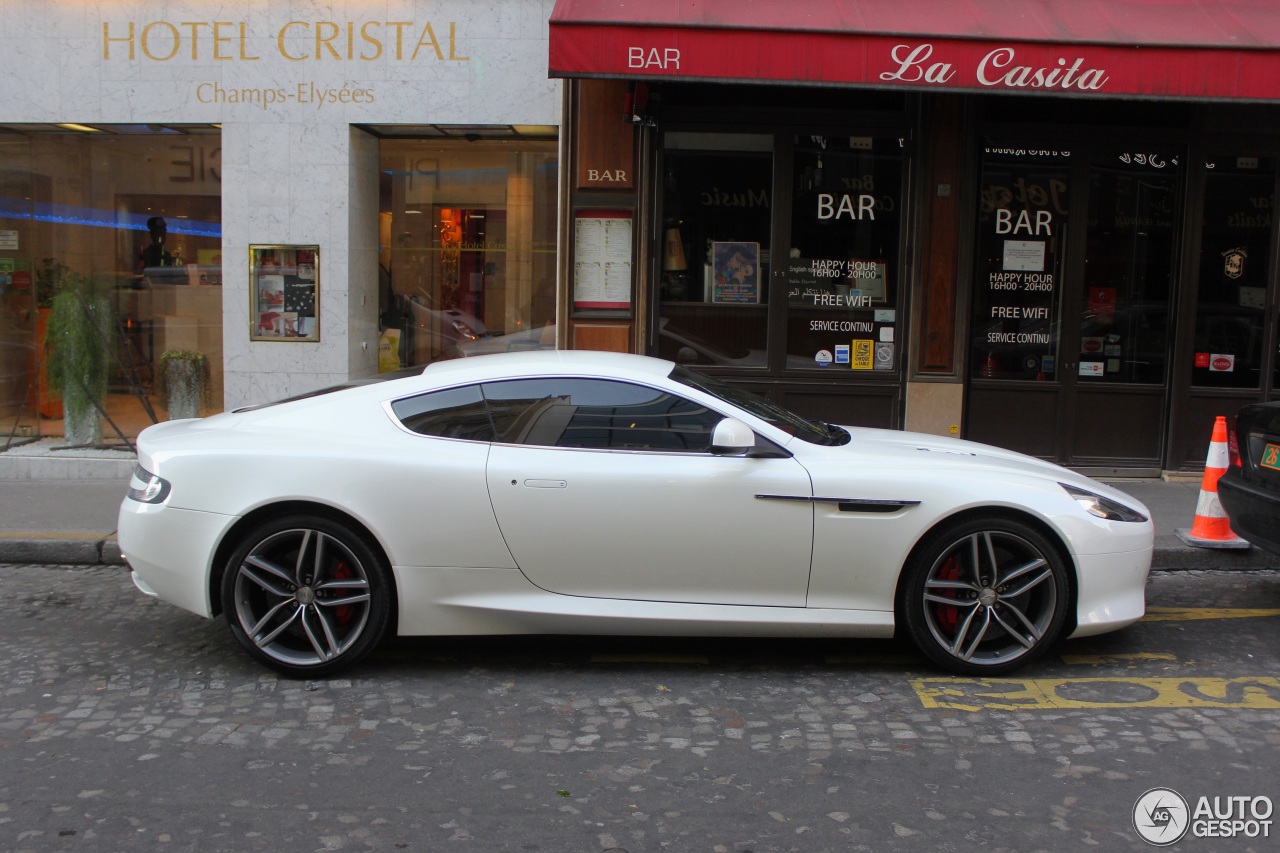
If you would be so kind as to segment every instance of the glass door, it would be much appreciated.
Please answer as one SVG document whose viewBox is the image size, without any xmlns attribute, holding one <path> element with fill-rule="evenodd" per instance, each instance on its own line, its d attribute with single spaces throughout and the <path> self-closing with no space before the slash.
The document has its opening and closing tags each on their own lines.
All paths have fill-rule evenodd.
<svg viewBox="0 0 1280 853">
<path fill-rule="evenodd" d="M 704 368 L 814 418 L 850 425 L 896 427 L 901 422 L 903 313 L 900 309 L 901 224 L 904 220 L 905 138 L 899 134 L 872 136 L 783 132 L 766 134 L 666 130 L 661 147 L 657 253 L 660 257 L 660 285 L 655 288 L 649 351 L 661 357 Z"/>
<path fill-rule="evenodd" d="M 1273 213 L 1278 158 L 1217 151 L 1205 161 L 1193 306 L 1188 344 L 1179 349 L 1179 367 L 1189 386 L 1175 413 L 1171 465 L 1186 469 L 1200 468 L 1205 462 L 1214 419 L 1219 415 L 1231 417 L 1241 405 L 1274 398 L 1280 385 L 1280 358 L 1276 358 L 1276 312 L 1274 306 Z"/>
<path fill-rule="evenodd" d="M 1102 151 L 1093 157 L 1088 169 L 1088 211 L 1082 261 L 1067 292 L 1071 314 L 1064 339 L 1071 354 L 1063 379 L 1068 391 L 1064 463 L 1076 468 L 1160 469 L 1162 462 L 1167 419 L 1175 258 L 1180 222 L 1178 215 L 1179 159 L 1175 152 Z"/>
<path fill-rule="evenodd" d="M 1021 148 L 992 148 L 984 156 L 974 297 L 972 304 L 967 436 L 1080 468 L 1119 473 L 1145 473 L 1161 467 L 1168 407 L 1171 312 L 1178 229 L 1178 156 L 1171 152 L 1099 150 L 1069 153 Z"/>
<path fill-rule="evenodd" d="M 969 355 L 970 385 L 967 395 L 966 437 L 1054 460 L 1062 443 L 1060 361 L 1063 309 L 1074 184 L 1071 153 L 1010 147 L 986 149 L 980 179 Z"/>
<path fill-rule="evenodd" d="M 785 367 L 789 369 L 854 371 L 859 379 L 895 377 L 899 374 L 898 298 L 900 211 L 902 156 L 897 139 L 812 135 L 793 138 L 790 240 L 784 272 L 787 289 Z"/>
</svg>

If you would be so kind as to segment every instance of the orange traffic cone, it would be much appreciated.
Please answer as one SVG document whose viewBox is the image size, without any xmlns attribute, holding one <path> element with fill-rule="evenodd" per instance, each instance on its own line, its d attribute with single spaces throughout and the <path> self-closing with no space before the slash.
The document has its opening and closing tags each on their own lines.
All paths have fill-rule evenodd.
<svg viewBox="0 0 1280 853">
<path fill-rule="evenodd" d="M 1199 547 L 1223 549 L 1244 549 L 1252 547 L 1249 542 L 1239 537 L 1230 529 L 1229 520 L 1218 499 L 1217 483 L 1229 464 L 1227 446 L 1227 430 L 1225 417 L 1219 415 L 1215 421 L 1193 525 L 1190 530 L 1178 529 L 1174 532 L 1187 544 Z"/>
</svg>

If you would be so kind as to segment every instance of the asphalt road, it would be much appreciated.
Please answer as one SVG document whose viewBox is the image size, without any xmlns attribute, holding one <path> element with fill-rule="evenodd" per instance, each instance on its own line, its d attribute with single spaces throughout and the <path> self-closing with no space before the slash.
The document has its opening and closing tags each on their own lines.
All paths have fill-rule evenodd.
<svg viewBox="0 0 1280 853">
<path fill-rule="evenodd" d="M 1258 814 L 1280 796 L 1280 572 L 1156 572 L 1151 581 L 1148 620 L 1115 635 L 1059 644 L 1048 659 L 1013 677 L 989 682 L 945 677 L 898 642 L 549 638 L 418 639 L 391 643 L 346 677 L 313 682 L 282 679 L 256 665 L 234 645 L 225 627 L 141 597 L 121 569 L 6 565 L 0 576 L 0 850 L 324 851 L 795 851 L 1151 849 L 1134 827 L 1134 807 L 1146 791 L 1166 786 L 1186 798 L 1185 812 L 1165 796 L 1139 815 L 1147 831 L 1169 833 L 1191 824 L 1202 796 L 1209 808 L 1244 810 L 1256 837 L 1186 837 L 1170 850 L 1274 850 L 1280 814 L 1265 838 Z"/>
</svg>

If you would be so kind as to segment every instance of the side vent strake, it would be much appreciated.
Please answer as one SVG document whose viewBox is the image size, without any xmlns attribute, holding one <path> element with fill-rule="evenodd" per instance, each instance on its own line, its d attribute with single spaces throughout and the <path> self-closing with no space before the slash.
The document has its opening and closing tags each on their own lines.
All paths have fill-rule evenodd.
<svg viewBox="0 0 1280 853">
<path fill-rule="evenodd" d="M 906 499 L 866 499 L 858 498 L 779 495 L 757 494 L 756 499 L 822 503 L 835 503 L 840 512 L 863 513 L 893 513 L 909 507 L 918 506 L 922 501 Z"/>
</svg>

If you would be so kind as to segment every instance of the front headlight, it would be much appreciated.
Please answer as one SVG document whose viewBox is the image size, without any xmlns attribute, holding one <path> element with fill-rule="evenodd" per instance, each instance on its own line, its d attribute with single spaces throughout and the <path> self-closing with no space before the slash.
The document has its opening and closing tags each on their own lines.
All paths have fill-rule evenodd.
<svg viewBox="0 0 1280 853">
<path fill-rule="evenodd" d="M 1130 522 L 1144 522 L 1148 520 L 1146 516 L 1127 506 L 1111 499 L 1076 486 L 1060 483 L 1059 485 L 1088 513 L 1097 517 L 1111 521 Z"/>
<path fill-rule="evenodd" d="M 127 497 L 140 502 L 150 504 L 158 504 L 163 502 L 167 497 L 170 491 L 170 484 L 165 480 L 149 472 L 140 465 L 137 465 L 130 480 Z"/>
</svg>

